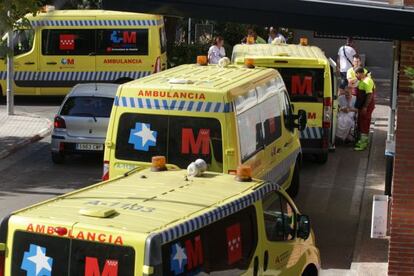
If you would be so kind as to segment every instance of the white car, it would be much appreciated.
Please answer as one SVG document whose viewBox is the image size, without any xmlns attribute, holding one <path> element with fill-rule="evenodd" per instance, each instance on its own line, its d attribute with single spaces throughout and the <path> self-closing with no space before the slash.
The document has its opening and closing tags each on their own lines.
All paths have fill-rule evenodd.
<svg viewBox="0 0 414 276">
<path fill-rule="evenodd" d="M 97 83 L 88 83 L 75 85 L 70 93 L 66 96 L 54 119 L 54 128 L 52 133 L 51 148 L 52 161 L 58 164 L 63 163 L 67 154 L 80 154 L 103 153 L 106 134 L 110 115 L 117 89 L 119 85 L 115 84 Z"/>
</svg>

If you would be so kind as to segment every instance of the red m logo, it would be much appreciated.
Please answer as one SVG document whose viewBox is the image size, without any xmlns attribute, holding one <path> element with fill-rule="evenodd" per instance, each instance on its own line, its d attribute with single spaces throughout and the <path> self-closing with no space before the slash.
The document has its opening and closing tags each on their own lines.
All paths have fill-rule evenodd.
<svg viewBox="0 0 414 276">
<path fill-rule="evenodd" d="M 99 268 L 98 259 L 96 258 L 90 257 L 86 257 L 85 266 L 85 272 L 84 276 L 118 276 L 118 261 L 116 260 L 106 260 L 105 263 L 102 273 L 101 273 Z"/>
<path fill-rule="evenodd" d="M 123 43 L 136 43 L 136 32 L 132 32 L 124 31 L 123 34 Z"/>
<path fill-rule="evenodd" d="M 315 112 L 311 113 L 313 112 L 308 112 L 308 119 L 316 119 L 316 113 Z"/>
<path fill-rule="evenodd" d="M 201 154 L 206 155 L 210 154 L 209 139 L 210 141 L 210 130 L 208 129 L 200 129 L 196 140 L 195 141 L 193 130 L 189 128 L 183 128 L 182 131 L 182 153 L 185 154 L 189 154 L 190 152 L 190 146 L 191 148 L 191 154 L 200 154 L 200 150 L 201 148 Z"/>
<path fill-rule="evenodd" d="M 196 236 L 194 239 L 194 247 L 191 240 L 186 240 L 185 243 L 186 250 L 187 256 L 187 270 L 190 270 L 202 264 L 203 264 L 203 252 L 201 240 L 200 236 Z"/>
<path fill-rule="evenodd" d="M 300 95 L 304 95 L 305 91 L 307 96 L 312 96 L 312 77 L 310 76 L 305 76 L 302 83 L 301 78 L 299 75 L 293 75 L 291 78 L 291 93 L 292 95 L 296 95 L 299 93 Z"/>
</svg>

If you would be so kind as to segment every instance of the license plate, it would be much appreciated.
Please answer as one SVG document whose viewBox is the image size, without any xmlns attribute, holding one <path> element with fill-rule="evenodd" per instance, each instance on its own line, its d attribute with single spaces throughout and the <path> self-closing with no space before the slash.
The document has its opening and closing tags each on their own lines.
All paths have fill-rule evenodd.
<svg viewBox="0 0 414 276">
<path fill-rule="evenodd" d="M 76 144 L 76 149 L 78 150 L 95 151 L 102 151 L 103 149 L 103 144 Z"/>
</svg>

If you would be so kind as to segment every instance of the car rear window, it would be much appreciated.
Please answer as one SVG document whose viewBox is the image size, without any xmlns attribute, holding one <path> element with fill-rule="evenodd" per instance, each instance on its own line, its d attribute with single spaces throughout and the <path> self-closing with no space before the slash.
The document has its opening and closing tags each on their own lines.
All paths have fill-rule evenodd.
<svg viewBox="0 0 414 276">
<path fill-rule="evenodd" d="M 113 99 L 104 97 L 71 97 L 67 99 L 61 111 L 61 115 L 67 116 L 90 117 L 100 117 L 109 118 L 111 111 L 113 103 Z"/>
<path fill-rule="evenodd" d="M 192 162 L 199 158 L 201 158 L 207 162 L 210 170 L 215 171 L 222 172 L 222 138 L 220 122 L 216 119 L 210 118 L 141 114 L 131 113 L 123 113 L 120 118 L 117 136 L 116 151 L 115 155 L 117 159 L 147 162 L 151 162 L 151 157 L 159 155 L 166 156 L 168 163 L 177 165 L 182 168 L 185 168 Z"/>
<path fill-rule="evenodd" d="M 208 274 L 215 275 L 241 275 L 247 270 L 252 261 L 257 244 L 257 224 L 255 208 L 251 206 L 234 214 L 183 237 L 163 245 L 162 250 L 163 270 L 162 275 L 204 275 Z"/>
<path fill-rule="evenodd" d="M 324 93 L 324 69 L 306 68 L 277 68 L 281 75 L 285 83 L 287 89 L 289 93 L 290 98 L 292 102 L 304 101 L 307 102 L 322 102 Z"/>
</svg>

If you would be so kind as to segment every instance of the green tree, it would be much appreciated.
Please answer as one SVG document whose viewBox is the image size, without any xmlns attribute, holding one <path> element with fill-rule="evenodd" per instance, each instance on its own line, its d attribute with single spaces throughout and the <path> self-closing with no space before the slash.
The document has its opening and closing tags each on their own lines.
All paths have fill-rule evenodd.
<svg viewBox="0 0 414 276">
<path fill-rule="evenodd" d="M 411 79 L 411 86 L 410 86 L 413 91 L 414 94 L 414 68 L 412 67 L 406 67 L 404 71 L 407 77 Z"/>
<path fill-rule="evenodd" d="M 28 23 L 23 20 L 18 20 L 23 18 L 25 14 L 30 13 L 35 14 L 43 4 L 42 1 L 36 0 L 0 0 L 0 32 L 3 33 L 15 27 L 19 27 Z M 10 10 L 10 16 L 7 14 Z"/>
</svg>

